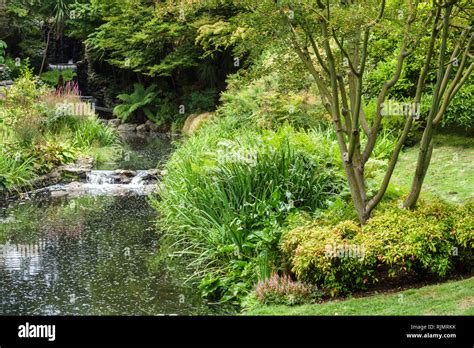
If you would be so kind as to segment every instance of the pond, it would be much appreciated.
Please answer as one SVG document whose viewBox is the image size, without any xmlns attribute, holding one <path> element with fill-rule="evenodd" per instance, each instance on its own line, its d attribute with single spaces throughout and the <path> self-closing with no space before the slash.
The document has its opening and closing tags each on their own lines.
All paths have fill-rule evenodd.
<svg viewBox="0 0 474 348">
<path fill-rule="evenodd" d="M 117 196 L 87 195 L 82 197 L 47 199 L 34 199 L 24 202 L 17 202 L 0 208 L 0 314 L 8 315 L 174 315 L 214 314 L 221 311 L 203 302 L 193 288 L 184 285 L 184 280 L 168 269 L 158 269 L 153 257 L 159 247 L 159 236 L 156 230 L 156 212 L 148 204 L 146 195 Z M 126 145 L 133 161 L 123 160 L 114 167 L 127 165 L 132 169 L 154 167 L 157 161 L 170 151 L 170 143 L 162 139 L 129 139 Z"/>
<path fill-rule="evenodd" d="M 96 169 L 107 170 L 116 169 L 118 168 L 126 170 L 135 170 L 155 168 L 159 164 L 163 163 L 172 152 L 172 147 L 171 143 L 175 138 L 166 134 L 154 133 L 145 133 L 125 132 L 120 134 L 124 156 L 117 162 L 113 163 L 106 163 L 98 165 Z"/>
</svg>

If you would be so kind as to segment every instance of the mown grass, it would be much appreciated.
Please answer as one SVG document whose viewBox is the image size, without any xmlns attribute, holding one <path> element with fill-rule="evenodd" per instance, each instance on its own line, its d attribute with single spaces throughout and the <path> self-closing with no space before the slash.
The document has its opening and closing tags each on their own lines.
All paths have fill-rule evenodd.
<svg viewBox="0 0 474 348">
<path fill-rule="evenodd" d="M 439 134 L 435 137 L 434 144 L 434 148 L 430 166 L 427 173 L 423 186 L 422 197 L 431 198 L 434 196 L 438 196 L 447 201 L 457 203 L 461 203 L 473 198 L 474 176 L 474 138 L 466 136 L 447 134 Z M 408 192 L 414 175 L 418 153 L 418 144 L 416 146 L 406 149 L 401 155 L 396 167 L 392 181 L 392 185 L 398 188 L 404 192 Z"/>
<path fill-rule="evenodd" d="M 346 300 L 332 301 L 320 304 L 304 305 L 290 307 L 282 305 L 264 306 L 258 307 L 244 313 L 244 315 L 329 315 L 433 315 L 474 315 L 474 276 L 468 279 L 457 281 L 451 281 L 441 284 L 433 285 L 387 294 L 382 294 L 359 298 L 354 298 Z"/>
</svg>

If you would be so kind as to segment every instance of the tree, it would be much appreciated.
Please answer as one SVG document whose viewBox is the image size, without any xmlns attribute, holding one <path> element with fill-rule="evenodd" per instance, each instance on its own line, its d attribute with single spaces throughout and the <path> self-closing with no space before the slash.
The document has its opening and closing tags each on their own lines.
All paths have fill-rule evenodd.
<svg viewBox="0 0 474 348">
<path fill-rule="evenodd" d="M 47 32 L 47 36 L 45 46 L 42 63 L 40 69 L 39 73 L 40 75 L 43 71 L 48 53 L 48 50 L 52 31 L 55 31 L 56 40 L 59 40 L 63 34 L 65 21 L 69 16 L 68 4 L 66 0 L 55 0 L 53 10 L 53 16 L 48 19 L 49 28 Z"/>
<path fill-rule="evenodd" d="M 433 135 L 449 104 L 471 73 L 473 68 L 471 48 L 473 33 L 471 24 L 472 12 L 467 1 L 455 0 L 435 0 L 431 2 L 416 0 L 397 1 L 375 0 L 356 1 L 344 0 L 335 2 L 327 0 L 279 1 L 265 0 L 257 4 L 248 2 L 259 34 L 268 33 L 268 37 L 286 39 L 314 79 L 324 106 L 331 116 L 352 199 L 361 223 L 365 223 L 386 192 L 401 150 L 416 117 L 415 108 L 408 114 L 401 134 L 394 148 L 380 188 L 374 196 L 368 198 L 364 173 L 365 165 L 372 155 L 381 127 L 384 106 L 389 91 L 398 81 L 407 58 L 417 49 L 424 49 L 426 57 L 416 85 L 414 103 L 419 105 L 424 91 L 428 88 L 426 78 L 436 61 L 437 76 L 432 91 L 433 96 L 421 141 L 418 160 L 411 190 L 403 205 L 408 208 L 414 207 L 419 196 L 433 150 Z M 394 31 L 399 33 L 399 46 L 396 65 L 391 78 L 385 81 L 378 94 L 375 114 L 372 121 L 365 115 L 363 102 L 364 80 L 367 74 L 368 54 L 373 32 Z M 419 44 L 428 36 L 428 44 Z M 454 47 L 449 58 L 448 49 Z"/>
</svg>

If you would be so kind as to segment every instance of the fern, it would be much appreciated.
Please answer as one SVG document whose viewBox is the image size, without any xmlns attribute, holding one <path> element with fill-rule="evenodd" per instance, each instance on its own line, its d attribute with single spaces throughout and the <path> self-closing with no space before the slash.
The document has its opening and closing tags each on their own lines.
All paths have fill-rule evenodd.
<svg viewBox="0 0 474 348">
<path fill-rule="evenodd" d="M 121 120 L 125 122 L 129 119 L 131 115 L 138 111 L 143 112 L 150 120 L 153 116 L 153 105 L 157 98 L 158 93 L 156 90 L 157 86 L 154 84 L 145 89 L 144 85 L 136 83 L 138 84 L 134 84 L 134 90 L 132 94 L 121 94 L 117 96 L 123 103 L 119 105 L 114 108 L 114 112 Z"/>
</svg>

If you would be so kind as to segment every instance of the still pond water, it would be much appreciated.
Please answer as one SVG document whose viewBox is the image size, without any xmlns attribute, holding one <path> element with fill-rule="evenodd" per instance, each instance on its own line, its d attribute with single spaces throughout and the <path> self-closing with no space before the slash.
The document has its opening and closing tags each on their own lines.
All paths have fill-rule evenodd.
<svg viewBox="0 0 474 348">
<path fill-rule="evenodd" d="M 155 228 L 156 212 L 148 205 L 146 196 L 95 196 L 91 195 L 72 199 L 33 200 L 0 206 L 0 315 L 169 315 L 222 314 L 222 309 L 203 303 L 193 288 L 183 285 L 183 280 L 168 269 L 157 269 L 153 258 L 159 245 L 159 238 Z M 170 152 L 170 140 L 162 137 L 150 138 L 127 137 L 124 141 L 128 156 L 118 163 L 105 165 L 99 169 L 151 169 Z"/>
</svg>

